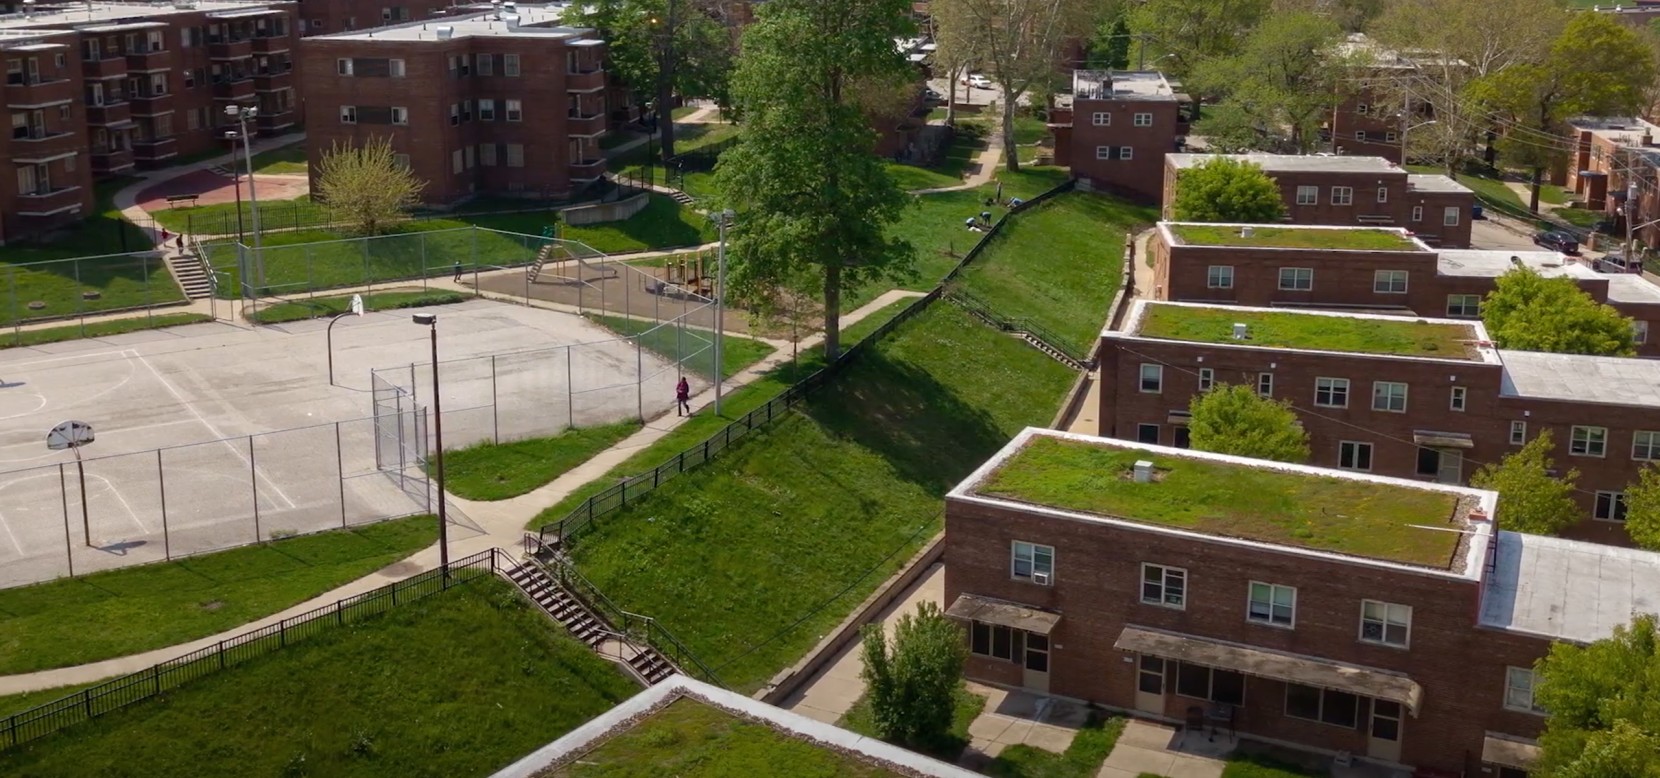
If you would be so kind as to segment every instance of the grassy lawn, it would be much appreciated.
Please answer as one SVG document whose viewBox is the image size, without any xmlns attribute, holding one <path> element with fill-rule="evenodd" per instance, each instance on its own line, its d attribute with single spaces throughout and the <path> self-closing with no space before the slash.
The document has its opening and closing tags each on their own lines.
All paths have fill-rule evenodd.
<svg viewBox="0 0 1660 778">
<path fill-rule="evenodd" d="M 1126 719 L 1119 717 L 1102 718 L 1093 712 L 1084 727 L 1079 730 L 1065 752 L 1058 754 L 1026 744 L 1012 745 L 1003 750 L 986 769 L 987 774 L 1000 778 L 1092 778 L 1100 769 L 1124 729 Z"/>
<path fill-rule="evenodd" d="M 901 774 L 758 723 L 754 723 L 693 699 L 681 698 L 606 740 L 571 763 L 545 774 L 546 778 L 692 776 L 846 776 L 853 778 L 874 778 Z"/>
<path fill-rule="evenodd" d="M 434 518 L 422 516 L 291 538 L 160 564 L 143 565 L 0 591 L 0 675 L 75 665 L 147 651 L 207 636 L 276 613 L 399 560 L 432 543 L 437 535 Z"/>
<path fill-rule="evenodd" d="M 954 707 L 950 731 L 943 742 L 921 748 L 922 753 L 954 764 L 969 741 L 968 730 L 973 721 L 983 712 L 987 701 L 985 697 L 970 692 L 964 685 L 960 685 L 954 695 Z M 861 695 L 837 723 L 840 727 L 871 737 L 877 737 L 873 716 L 867 696 Z"/>
<path fill-rule="evenodd" d="M 254 171 L 259 174 L 273 174 L 304 175 L 310 172 L 306 146 L 302 142 L 260 153 L 253 156 Z"/>
<path fill-rule="evenodd" d="M 1136 333 L 1145 337 L 1209 343 L 1241 343 L 1233 339 L 1233 324 L 1247 324 L 1248 344 L 1253 346 L 1464 359 L 1472 357 L 1473 328 L 1463 325 L 1439 324 L 1407 319 L 1368 319 L 1290 312 L 1243 311 L 1229 308 L 1209 308 L 1163 305 L 1149 305 Z"/>
<path fill-rule="evenodd" d="M 712 376 L 713 358 L 713 331 L 686 327 L 664 326 L 655 321 L 615 316 L 587 314 L 587 318 L 624 337 L 632 337 L 644 333 L 642 347 L 672 362 L 680 363 L 684 371 L 696 375 Z M 729 378 L 775 351 L 772 346 L 755 339 L 728 334 L 723 343 L 722 368 L 724 376 Z M 728 315 L 741 315 L 730 311 Z"/>
<path fill-rule="evenodd" d="M 1329 771 L 1306 768 L 1265 756 L 1249 754 L 1243 754 L 1230 757 L 1222 772 L 1222 778 L 1311 778 L 1328 775 Z"/>
<path fill-rule="evenodd" d="M 1188 245 L 1209 246 L 1291 248 L 1305 248 L 1376 251 L 1415 251 L 1420 250 L 1411 240 L 1394 231 L 1379 229 L 1357 228 L 1327 228 L 1252 226 L 1251 236 L 1242 236 L 1240 227 L 1181 224 L 1169 226 L 1177 239 Z"/>
<path fill-rule="evenodd" d="M 1478 198 L 1522 211 L 1527 211 L 1526 200 L 1503 181 L 1488 177 L 1460 173 L 1456 177 L 1457 182 L 1475 192 Z M 1408 165 L 1408 170 L 1413 173 L 1436 174 L 1445 175 L 1447 170 L 1438 166 Z M 1544 190 L 1551 188 L 1548 183 L 1542 186 L 1541 201 L 1546 203 Z"/>
<path fill-rule="evenodd" d="M 1014 455 L 977 490 L 982 494 L 1170 527 L 1446 569 L 1459 541 L 1458 533 L 1426 530 L 1421 526 L 1443 524 L 1452 529 L 1457 500 L 1453 495 L 1426 489 L 1396 487 L 1164 456 L 1042 437 Z M 1125 477 L 1140 459 L 1151 459 L 1162 477 L 1154 484 L 1138 484 Z"/>
<path fill-rule="evenodd" d="M 1077 354 L 1088 353 L 1104 322 L 1114 294 L 1118 291 L 1123 264 L 1124 234 L 1155 219 L 1155 211 L 1102 195 L 1070 192 L 1013 217 L 961 276 L 964 287 L 1004 316 L 1029 320 L 1062 338 L 1060 345 Z"/>
<path fill-rule="evenodd" d="M 351 295 L 303 299 L 280 303 L 257 311 L 251 318 L 261 323 L 275 323 L 295 321 L 338 315 L 350 311 Z M 368 294 L 363 297 L 365 311 L 378 311 L 452 304 L 468 300 L 471 296 L 458 292 L 443 290 L 411 290 Z"/>
<path fill-rule="evenodd" d="M 928 167 L 890 162 L 887 167 L 902 189 L 911 190 L 946 187 L 961 184 L 976 156 L 988 146 L 983 127 L 976 125 L 965 125 L 959 127 L 939 164 L 932 167 Z"/>
<path fill-rule="evenodd" d="M 213 321 L 213 317 L 206 314 L 162 314 L 148 317 L 140 313 L 134 318 L 90 322 L 83 326 L 77 325 L 30 330 L 22 330 L 0 335 L 0 349 L 24 346 L 32 346 L 78 339 L 100 337 L 138 331 Z"/>
<path fill-rule="evenodd" d="M 1036 158 L 1039 150 L 1038 143 L 1049 136 L 1049 132 L 1045 121 L 1035 117 L 1023 115 L 1017 115 L 1014 119 L 1014 135 L 1018 148 L 1020 159 L 1023 164 L 1030 163 Z"/>
<path fill-rule="evenodd" d="M 160 696 L 0 754 L 0 774 L 40 776 L 130 775 L 399 776 L 486 775 L 576 727 L 639 691 L 614 665 L 571 638 L 520 599 L 507 584 L 490 576 L 344 627 L 329 627 L 297 644 L 204 677 Z"/>
<path fill-rule="evenodd" d="M 558 436 L 535 438 L 498 444 L 486 442 L 460 449 L 445 452 L 446 488 L 448 492 L 469 500 L 500 500 L 522 495 L 552 481 L 567 471 L 619 442 L 640 428 L 639 422 L 628 421 L 604 426 L 567 430 Z"/>
<path fill-rule="evenodd" d="M 595 525 L 572 548 L 577 565 L 622 608 L 655 617 L 733 687 L 749 692 L 797 657 L 939 529 L 941 496 L 1023 426 L 1046 423 L 1074 377 L 1068 369 L 1021 343 L 982 326 L 951 305 L 936 305 L 868 352 L 799 411 L 747 437 L 692 477 L 678 479 Z"/>
<path fill-rule="evenodd" d="M 1582 228 L 1589 229 L 1598 222 L 1609 219 L 1609 215 L 1602 211 L 1576 208 L 1557 208 L 1553 214 L 1571 224 Z"/>
<path fill-rule="evenodd" d="M 58 700 L 97 683 L 97 682 L 84 684 L 60 687 L 33 692 L 0 696 L 0 719 Z"/>
<path fill-rule="evenodd" d="M 157 224 L 175 232 L 197 235 L 235 235 L 239 228 L 237 219 L 239 206 L 242 218 L 240 229 L 244 231 L 245 240 L 251 244 L 254 209 L 249 201 L 238 204 L 234 202 L 159 209 L 147 213 Z M 286 200 L 261 200 L 258 210 L 262 231 L 288 230 L 325 224 L 334 220 L 327 207 L 312 201 L 309 194 Z"/>
</svg>

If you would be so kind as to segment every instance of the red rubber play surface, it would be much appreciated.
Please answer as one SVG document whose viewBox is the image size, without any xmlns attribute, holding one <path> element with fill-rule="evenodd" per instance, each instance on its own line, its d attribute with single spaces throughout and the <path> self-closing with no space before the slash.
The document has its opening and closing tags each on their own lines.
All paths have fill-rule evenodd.
<svg viewBox="0 0 1660 778">
<path fill-rule="evenodd" d="M 205 205 L 235 202 L 236 188 L 232 178 L 207 170 L 201 170 L 162 182 L 141 191 L 137 197 L 138 205 L 148 212 L 168 209 L 167 196 L 198 194 L 197 205 Z M 287 200 L 309 193 L 309 181 L 303 176 L 275 176 L 259 175 L 254 178 L 261 201 Z M 244 177 L 242 197 L 247 198 L 247 182 Z"/>
</svg>

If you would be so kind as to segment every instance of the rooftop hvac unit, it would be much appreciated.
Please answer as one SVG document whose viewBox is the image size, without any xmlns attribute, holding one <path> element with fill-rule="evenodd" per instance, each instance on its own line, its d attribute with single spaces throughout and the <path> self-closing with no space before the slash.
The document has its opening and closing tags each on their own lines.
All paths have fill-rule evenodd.
<svg viewBox="0 0 1660 778">
<path fill-rule="evenodd" d="M 1232 336 L 1234 340 L 1243 340 L 1248 339 L 1248 325 L 1244 323 L 1233 323 Z"/>
<path fill-rule="evenodd" d="M 437 40 L 450 40 L 453 36 L 453 27 L 445 25 L 447 26 L 439 26 L 434 29 Z"/>
<path fill-rule="evenodd" d="M 1134 481 L 1137 483 L 1148 483 L 1152 482 L 1153 470 L 1153 463 L 1148 460 L 1139 460 L 1134 463 Z"/>
</svg>

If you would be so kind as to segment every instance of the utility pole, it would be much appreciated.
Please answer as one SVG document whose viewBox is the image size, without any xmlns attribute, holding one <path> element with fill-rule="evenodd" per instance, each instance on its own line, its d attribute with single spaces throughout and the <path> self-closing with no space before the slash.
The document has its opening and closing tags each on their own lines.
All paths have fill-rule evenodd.
<svg viewBox="0 0 1660 778">
<path fill-rule="evenodd" d="M 1628 184 L 1625 208 L 1626 235 L 1622 253 L 1623 258 L 1629 263 L 1633 256 L 1633 249 L 1637 208 L 1636 208 L 1639 189 L 1636 179 L 1633 177 Z"/>
</svg>

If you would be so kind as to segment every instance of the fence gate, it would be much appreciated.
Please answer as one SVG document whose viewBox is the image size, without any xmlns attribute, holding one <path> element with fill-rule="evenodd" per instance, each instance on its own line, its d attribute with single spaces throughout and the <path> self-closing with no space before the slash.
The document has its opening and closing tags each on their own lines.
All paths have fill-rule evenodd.
<svg viewBox="0 0 1660 778">
<path fill-rule="evenodd" d="M 408 390 L 389 382 L 377 373 L 372 373 L 372 391 L 375 459 L 377 469 L 402 475 L 411 467 L 424 468 L 426 457 L 425 415 Z"/>
</svg>

